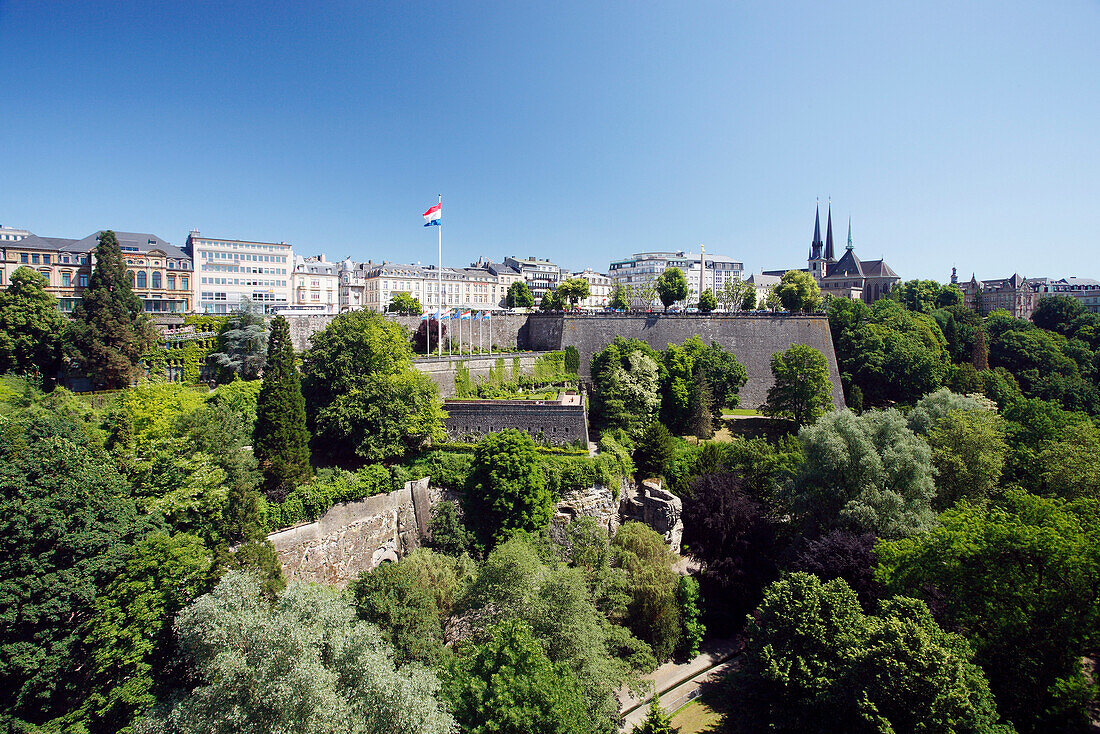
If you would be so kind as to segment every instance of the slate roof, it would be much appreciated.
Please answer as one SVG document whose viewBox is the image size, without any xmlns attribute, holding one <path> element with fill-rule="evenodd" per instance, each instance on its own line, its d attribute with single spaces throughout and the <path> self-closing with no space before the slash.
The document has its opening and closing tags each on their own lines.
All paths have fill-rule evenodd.
<svg viewBox="0 0 1100 734">
<path fill-rule="evenodd" d="M 62 238 L 42 237 L 32 234 L 22 239 L 12 242 L 6 242 L 2 245 L 7 248 L 22 248 L 30 250 L 55 251 L 59 251 L 77 240 Z"/>
</svg>

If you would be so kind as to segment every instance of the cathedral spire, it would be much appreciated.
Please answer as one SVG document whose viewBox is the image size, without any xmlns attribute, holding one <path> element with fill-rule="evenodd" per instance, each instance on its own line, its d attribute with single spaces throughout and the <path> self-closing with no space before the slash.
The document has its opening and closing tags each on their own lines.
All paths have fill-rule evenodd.
<svg viewBox="0 0 1100 734">
<path fill-rule="evenodd" d="M 827 230 L 825 250 L 825 259 L 830 262 L 835 262 L 833 242 L 833 235 L 831 219 L 831 199 L 828 208 Z"/>
<path fill-rule="evenodd" d="M 848 228 L 847 246 L 846 249 L 850 251 L 854 249 L 852 238 L 851 225 L 851 217 L 849 217 Z"/>
<path fill-rule="evenodd" d="M 815 211 L 815 227 L 813 240 L 810 248 L 809 259 L 814 259 L 820 256 L 822 241 L 821 243 L 819 201 Z"/>
</svg>

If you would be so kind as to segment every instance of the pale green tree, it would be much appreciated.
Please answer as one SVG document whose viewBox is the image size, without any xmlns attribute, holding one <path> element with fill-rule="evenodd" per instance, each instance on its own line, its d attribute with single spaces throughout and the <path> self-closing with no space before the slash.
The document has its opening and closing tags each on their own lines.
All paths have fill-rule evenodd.
<svg viewBox="0 0 1100 734">
<path fill-rule="evenodd" d="M 931 505 L 935 495 L 931 448 L 906 427 L 905 420 L 896 409 L 869 411 L 857 416 L 848 411 L 835 411 L 825 415 L 813 426 L 804 427 L 799 433 L 805 460 L 790 489 L 792 508 L 808 527 L 824 530 L 838 527 L 874 533 L 880 537 L 898 538 L 929 529 L 936 519 Z"/>
<path fill-rule="evenodd" d="M 831 398 L 832 384 L 829 379 L 827 365 L 824 355 L 818 350 L 803 344 L 794 344 L 785 351 L 774 353 L 770 366 L 775 383 L 768 391 L 766 404 L 762 407 L 765 413 L 773 416 L 789 418 L 800 424 L 813 423 L 827 410 L 833 407 Z"/>
<path fill-rule="evenodd" d="M 819 304 L 821 299 L 820 289 L 814 277 L 806 272 L 798 270 L 793 270 L 785 272 L 780 281 L 775 287 L 775 293 L 785 309 L 791 312 L 809 312 L 815 310 Z"/>
<path fill-rule="evenodd" d="M 657 278 L 656 285 L 657 293 L 666 312 L 674 304 L 687 298 L 689 289 L 686 277 L 681 269 L 677 267 L 669 267 Z"/>
<path fill-rule="evenodd" d="M 590 284 L 584 278 L 574 277 L 566 280 L 558 285 L 557 290 L 558 297 L 567 301 L 570 308 L 573 308 L 577 302 L 589 297 L 590 293 Z"/>
<path fill-rule="evenodd" d="M 376 627 L 357 620 L 353 608 L 332 588 L 293 584 L 271 601 L 262 591 L 260 580 L 250 574 L 229 572 L 211 594 L 199 598 L 176 618 L 175 627 L 181 651 L 199 685 L 143 725 L 146 731 L 214 734 L 288 732 L 311 734 L 340 734 L 351 731 L 384 734 L 443 734 L 453 731 L 454 720 L 439 699 L 440 685 L 435 675 L 420 666 L 395 667 L 391 651 Z"/>
</svg>

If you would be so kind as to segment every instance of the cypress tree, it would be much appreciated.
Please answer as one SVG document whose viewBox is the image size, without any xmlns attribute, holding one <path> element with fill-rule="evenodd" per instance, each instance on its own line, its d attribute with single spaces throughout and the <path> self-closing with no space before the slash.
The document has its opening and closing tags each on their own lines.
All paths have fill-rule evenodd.
<svg viewBox="0 0 1100 734">
<path fill-rule="evenodd" d="M 989 369 L 988 362 L 988 349 L 986 339 L 984 333 L 984 326 L 980 325 L 976 331 L 974 336 L 972 348 L 972 364 L 977 371 L 981 372 Z"/>
<path fill-rule="evenodd" d="M 100 233 L 95 253 L 96 262 L 88 286 L 82 293 L 82 301 L 74 310 L 66 346 L 66 353 L 98 387 L 111 389 L 128 386 L 135 374 L 138 362 L 144 352 L 155 342 L 156 332 L 151 321 L 142 310 L 141 301 L 133 292 L 128 279 L 127 270 L 117 238 L 112 230 Z"/>
<path fill-rule="evenodd" d="M 257 417 L 254 430 L 253 449 L 265 477 L 265 489 L 270 499 L 281 500 L 299 482 L 310 477 L 309 435 L 306 425 L 305 405 L 287 321 L 280 316 L 274 319 L 268 340 L 267 360 L 257 404 Z"/>
</svg>

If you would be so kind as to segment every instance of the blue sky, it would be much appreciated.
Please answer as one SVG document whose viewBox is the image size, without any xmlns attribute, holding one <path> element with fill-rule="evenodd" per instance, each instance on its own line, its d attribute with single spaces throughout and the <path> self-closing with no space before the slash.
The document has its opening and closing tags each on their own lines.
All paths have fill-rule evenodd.
<svg viewBox="0 0 1100 734">
<path fill-rule="evenodd" d="M 421 227 L 419 214 L 443 192 L 446 262 L 453 265 L 510 254 L 551 257 L 564 266 L 606 268 L 609 261 L 639 250 L 706 248 L 744 261 L 748 269 L 805 266 L 815 199 L 831 197 L 840 241 L 851 215 L 857 255 L 886 259 L 902 277 L 947 278 L 954 264 L 962 275 L 1100 275 L 1100 2 L 765 2 L 483 3 L 0 2 L 0 162 L 0 222 L 48 236 L 81 237 L 100 228 L 152 232 L 180 245 L 191 227 L 213 236 L 292 242 L 297 253 L 404 261 L 435 261 L 435 232 Z"/>
</svg>

